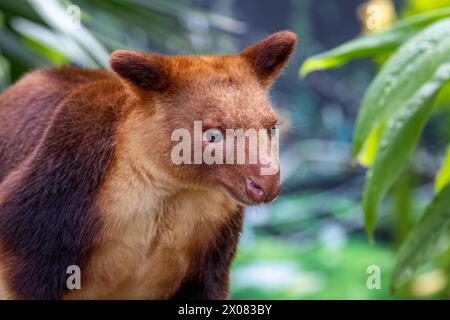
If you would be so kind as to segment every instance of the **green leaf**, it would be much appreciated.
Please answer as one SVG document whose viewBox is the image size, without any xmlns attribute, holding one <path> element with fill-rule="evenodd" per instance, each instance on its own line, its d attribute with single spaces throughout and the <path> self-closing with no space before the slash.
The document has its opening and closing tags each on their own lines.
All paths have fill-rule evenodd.
<svg viewBox="0 0 450 320">
<path fill-rule="evenodd" d="M 447 149 L 447 151 L 443 161 L 443 163 L 436 177 L 435 184 L 435 188 L 436 192 L 438 192 L 442 190 L 450 181 L 450 145 Z"/>
<path fill-rule="evenodd" d="M 429 26 L 418 34 L 407 41 L 404 45 L 400 47 L 388 61 L 377 75 L 369 87 L 363 99 L 362 105 L 357 117 L 353 146 L 353 156 L 357 156 L 366 140 L 371 132 L 390 117 L 401 106 L 425 83 L 432 77 L 435 71 L 442 63 L 446 62 L 450 54 L 450 19 L 444 19 Z"/>
<path fill-rule="evenodd" d="M 376 56 L 377 54 L 384 53 L 387 51 L 392 51 L 400 45 L 409 36 L 402 31 L 398 32 L 381 32 L 365 36 L 361 36 L 326 52 L 307 58 L 302 65 L 299 73 L 302 78 L 313 71 L 339 67 L 350 60 L 359 58 Z"/>
<path fill-rule="evenodd" d="M 365 57 L 373 57 L 381 54 L 385 54 L 394 50 L 406 40 L 428 25 L 436 21 L 450 16 L 450 8 L 446 8 L 429 12 L 400 20 L 387 29 L 382 31 L 363 36 L 358 37 L 333 49 L 309 58 L 304 62 L 300 70 L 300 75 L 304 76 L 313 71 L 318 70 L 337 67 L 353 59 Z"/>
<path fill-rule="evenodd" d="M 32 54 L 20 40 L 11 32 L 6 29 L 0 29 L 0 48 L 6 58 L 7 56 L 10 60 L 23 62 L 27 67 L 34 68 L 40 67 L 49 65 L 47 61 L 41 57 Z"/>
<path fill-rule="evenodd" d="M 56 52 L 67 57 L 73 62 L 79 65 L 87 67 L 96 67 L 97 65 L 93 59 L 89 56 L 77 42 L 61 33 L 55 33 L 50 29 L 22 18 L 16 18 L 11 21 L 11 24 L 15 31 L 21 34 L 25 37 L 32 39 L 37 43 L 47 50 L 47 54 L 41 54 L 45 57 L 51 58 L 54 52 Z"/>
<path fill-rule="evenodd" d="M 385 123 L 382 123 L 371 132 L 365 142 L 361 152 L 359 154 L 357 159 L 360 164 L 367 167 L 372 166 L 375 160 L 378 148 L 379 141 L 385 127 Z"/>
<path fill-rule="evenodd" d="M 450 185 L 446 185 L 435 197 L 427 209 L 424 215 L 413 229 L 401 247 L 398 256 L 392 279 L 392 288 L 396 289 L 411 278 L 417 270 L 419 268 L 432 259 L 437 257 L 449 249 L 450 245 Z"/>
<path fill-rule="evenodd" d="M 363 206 L 366 228 L 370 239 L 373 239 L 373 233 L 375 225 L 378 205 L 381 199 L 392 185 L 399 175 L 415 147 L 425 124 L 433 109 L 434 101 L 437 94 L 443 83 L 450 78 L 450 62 L 438 67 L 431 79 L 422 84 L 422 85 L 412 97 L 406 100 L 388 120 L 381 136 L 379 147 L 373 167 L 368 171 L 363 197 Z"/>
<path fill-rule="evenodd" d="M 97 62 L 99 66 L 107 67 L 108 65 L 109 53 L 99 41 L 81 24 L 77 27 L 71 23 L 71 18 L 66 11 L 66 10 L 57 0 L 48 0 L 44 2 L 35 0 L 29 0 L 28 2 L 33 8 L 49 25 L 69 39 L 76 43 Z"/>
<path fill-rule="evenodd" d="M 450 82 L 447 82 L 443 87 L 439 93 L 439 94 L 436 99 L 436 103 L 435 107 L 434 112 L 438 112 L 448 110 L 450 107 Z"/>
<path fill-rule="evenodd" d="M 7 87 L 7 86 L 10 82 L 10 71 L 9 62 L 1 55 L 1 51 L 0 53 L 0 90 L 2 90 Z"/>
</svg>

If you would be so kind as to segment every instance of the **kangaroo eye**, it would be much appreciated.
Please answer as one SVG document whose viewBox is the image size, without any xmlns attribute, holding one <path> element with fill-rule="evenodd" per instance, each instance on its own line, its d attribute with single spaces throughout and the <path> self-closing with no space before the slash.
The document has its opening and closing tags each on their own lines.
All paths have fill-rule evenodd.
<svg viewBox="0 0 450 320">
<path fill-rule="evenodd" d="M 223 137 L 222 132 L 218 129 L 208 129 L 204 134 L 204 140 L 208 142 L 209 143 L 217 143 L 221 141 Z"/>
</svg>

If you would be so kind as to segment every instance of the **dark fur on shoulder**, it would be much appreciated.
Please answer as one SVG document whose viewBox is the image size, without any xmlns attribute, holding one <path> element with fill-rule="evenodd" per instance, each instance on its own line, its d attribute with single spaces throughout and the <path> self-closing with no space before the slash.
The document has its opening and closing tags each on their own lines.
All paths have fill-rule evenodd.
<svg viewBox="0 0 450 320">
<path fill-rule="evenodd" d="M 121 106 L 98 100 L 96 86 L 92 85 L 99 74 L 80 72 L 80 77 L 91 84 L 87 88 L 80 84 L 80 88 L 64 100 L 63 104 L 53 110 L 49 109 L 63 99 L 49 92 L 41 99 L 23 99 L 24 103 L 32 102 L 25 106 L 15 106 L 35 110 L 42 110 L 41 116 L 53 117 L 51 124 L 40 140 L 37 132 L 32 139 L 20 141 L 25 134 L 15 136 L 17 140 L 9 143 L 14 144 L 25 144 L 23 149 L 15 148 L 22 154 L 36 146 L 23 162 L 8 176 L 1 186 L 0 193 L 0 212 L 1 258 L 6 267 L 4 271 L 8 276 L 10 289 L 19 299 L 60 299 L 66 290 L 66 270 L 69 265 L 83 266 L 101 223 L 92 206 L 100 185 L 104 177 L 113 152 L 116 125 L 120 116 Z M 57 80 L 60 87 L 71 85 L 73 91 L 73 82 L 78 77 L 71 77 L 72 83 L 64 82 L 64 79 L 56 79 L 51 71 L 47 76 L 47 81 Z M 117 92 L 123 96 L 108 101 L 124 102 L 125 97 L 119 85 L 109 85 L 111 92 Z M 22 157 L 10 155 L 11 163 L 3 162 L 3 166 L 10 167 L 15 163 L 19 163 Z M 2 146 L 1 154 L 6 154 L 15 150 Z M 28 85 L 26 78 L 23 83 L 18 83 L 15 89 L 20 90 L 21 86 Z M 21 129 L 26 129 L 27 123 L 20 123 Z M 97 112 L 89 112 L 93 108 Z"/>
</svg>

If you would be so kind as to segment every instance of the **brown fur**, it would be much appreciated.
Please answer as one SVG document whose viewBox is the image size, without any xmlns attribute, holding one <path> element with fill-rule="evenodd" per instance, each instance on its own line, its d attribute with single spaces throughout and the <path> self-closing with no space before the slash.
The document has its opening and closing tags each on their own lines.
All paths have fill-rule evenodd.
<svg viewBox="0 0 450 320">
<path fill-rule="evenodd" d="M 295 45 L 295 34 L 281 31 L 238 55 L 214 56 L 162 56 L 123 51 L 112 53 L 111 64 L 114 72 L 68 68 L 43 70 L 30 73 L 0 96 L 0 291 L 0 298 L 50 299 L 62 298 L 73 299 L 122 298 L 152 299 L 183 298 L 226 299 L 228 292 L 228 272 L 237 244 L 242 222 L 242 205 L 271 200 L 279 192 L 279 173 L 271 177 L 258 177 L 261 164 L 229 165 L 174 165 L 170 159 L 171 150 L 176 143 L 170 139 L 172 131 L 178 128 L 192 130 L 193 120 L 202 120 L 207 127 L 269 129 L 278 120 L 267 98 L 267 88 L 285 64 Z M 82 272 L 82 290 L 68 291 L 65 287 L 65 268 L 71 264 L 80 265 Z M 245 190 L 248 177 L 255 179 L 264 191 L 264 199 L 256 199 Z"/>
</svg>

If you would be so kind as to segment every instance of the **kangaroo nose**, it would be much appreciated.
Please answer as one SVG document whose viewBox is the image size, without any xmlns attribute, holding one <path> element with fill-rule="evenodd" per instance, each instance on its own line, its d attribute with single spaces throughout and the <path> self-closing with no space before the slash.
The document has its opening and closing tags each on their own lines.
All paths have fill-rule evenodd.
<svg viewBox="0 0 450 320">
<path fill-rule="evenodd" d="M 280 190 L 280 186 L 279 175 L 273 176 L 259 176 L 251 177 L 246 179 L 246 190 L 247 194 L 251 199 L 257 203 L 266 202 L 270 202 L 279 194 Z"/>
<path fill-rule="evenodd" d="M 256 184 L 253 180 L 249 178 L 246 182 L 246 190 L 247 194 L 250 198 L 256 202 L 262 202 L 267 194 L 265 192 L 260 185 Z"/>
</svg>

